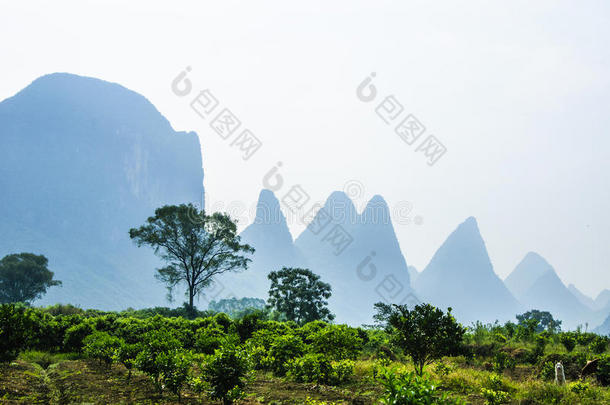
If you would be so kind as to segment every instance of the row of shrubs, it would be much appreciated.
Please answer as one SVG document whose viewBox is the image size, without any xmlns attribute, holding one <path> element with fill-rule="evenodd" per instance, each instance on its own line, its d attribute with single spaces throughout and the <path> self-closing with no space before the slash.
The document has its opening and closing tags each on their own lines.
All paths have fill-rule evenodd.
<svg viewBox="0 0 610 405">
<path fill-rule="evenodd" d="M 148 375 L 159 390 L 167 390 L 178 395 L 187 383 L 196 391 L 206 391 L 211 397 L 224 400 L 239 397 L 250 372 L 255 369 L 264 370 L 299 381 L 335 385 L 345 383 L 353 374 L 355 360 L 367 345 L 385 342 L 378 332 L 341 325 L 332 325 L 319 321 L 300 326 L 293 322 L 280 322 L 269 320 L 255 312 L 235 321 L 224 314 L 189 320 L 181 317 L 169 318 L 158 315 L 147 318 L 135 318 L 114 313 L 104 314 L 63 314 L 51 315 L 48 311 L 16 305 L 0 305 L 0 361 L 11 361 L 23 350 L 36 350 L 55 353 L 80 353 L 108 366 L 114 363 L 125 365 L 130 379 L 132 370 L 136 369 Z"/>
</svg>

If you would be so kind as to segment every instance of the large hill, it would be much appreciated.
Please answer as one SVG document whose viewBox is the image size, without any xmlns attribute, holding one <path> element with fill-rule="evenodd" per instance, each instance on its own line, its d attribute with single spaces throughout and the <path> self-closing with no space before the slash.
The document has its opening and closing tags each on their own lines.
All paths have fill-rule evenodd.
<svg viewBox="0 0 610 405">
<path fill-rule="evenodd" d="M 63 282 L 62 288 L 52 288 L 40 303 L 68 302 L 89 308 L 116 309 L 157 305 L 165 302 L 163 288 L 154 281 L 153 274 L 158 262 L 149 249 L 137 249 L 128 238 L 128 230 L 143 223 L 159 206 L 170 203 L 197 202 L 203 198 L 203 174 L 200 145 L 195 133 L 174 132 L 167 120 L 142 96 L 119 85 L 96 79 L 61 73 L 41 77 L 14 96 L 0 103 L 0 159 L 2 163 L 0 175 L 0 205 L 3 215 L 0 225 L 0 254 L 25 251 L 44 254 L 49 258 L 50 267 Z"/>
<path fill-rule="evenodd" d="M 494 271 L 475 218 L 470 217 L 453 231 L 434 255 L 427 267 L 421 272 L 415 283 L 415 289 L 422 299 L 444 309 L 451 306 L 458 320 L 466 324 L 479 320 L 486 322 L 491 322 L 497 320 L 503 321 L 513 319 L 521 308 L 517 301 Z"/>
</svg>

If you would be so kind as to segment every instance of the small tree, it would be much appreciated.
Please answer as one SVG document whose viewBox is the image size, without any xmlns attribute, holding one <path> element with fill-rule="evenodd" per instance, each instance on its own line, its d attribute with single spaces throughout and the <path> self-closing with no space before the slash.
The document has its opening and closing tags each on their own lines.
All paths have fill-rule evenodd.
<svg viewBox="0 0 610 405">
<path fill-rule="evenodd" d="M 429 304 L 416 305 L 414 309 L 409 310 L 407 305 L 389 305 L 378 302 L 375 306 L 378 312 L 378 319 L 385 318 L 387 331 L 391 334 L 394 343 L 412 358 L 417 375 L 422 376 L 425 365 L 444 356 L 457 354 L 466 329 L 459 324 L 451 314 L 451 308 L 445 313 Z"/>
<path fill-rule="evenodd" d="M 222 401 L 223 405 L 230 405 L 244 396 L 244 389 L 246 385 L 251 368 L 250 361 L 246 350 L 230 343 L 226 343 L 211 356 L 207 360 L 202 366 L 202 378 L 207 384 L 209 388 L 207 393 L 209 398 Z"/>
<path fill-rule="evenodd" d="M 286 315 L 287 320 L 294 321 L 301 324 L 317 320 L 330 321 L 334 319 L 334 315 L 329 311 L 327 299 L 331 296 L 332 289 L 330 285 L 321 281 L 319 276 L 307 269 L 295 268 L 287 268 L 285 267 L 280 270 L 269 273 L 268 277 L 271 281 L 268 303 L 269 308 L 273 308 Z"/>
<path fill-rule="evenodd" d="M 156 278 L 166 284 L 171 300 L 173 289 L 183 282 L 186 286 L 186 295 L 188 299 L 187 308 L 191 313 L 194 309 L 194 298 L 213 282 L 213 277 L 226 272 L 246 269 L 251 259 L 244 257 L 243 254 L 253 253 L 254 249 L 246 244 L 241 244 L 236 225 L 228 215 L 219 213 L 208 215 L 203 211 L 199 211 L 191 204 L 177 206 L 165 206 L 157 209 L 153 217 L 148 218 L 147 224 L 129 231 L 130 236 L 138 246 L 147 245 L 151 246 L 157 255 L 167 262 L 167 266 L 157 270 Z"/>
<path fill-rule="evenodd" d="M 0 303 L 25 302 L 30 302 L 41 297 L 46 292 L 49 287 L 61 285 L 61 281 L 53 280 L 54 274 L 47 268 L 48 264 L 48 259 L 42 255 L 37 255 L 30 253 L 9 254 L 0 261 Z"/>
</svg>

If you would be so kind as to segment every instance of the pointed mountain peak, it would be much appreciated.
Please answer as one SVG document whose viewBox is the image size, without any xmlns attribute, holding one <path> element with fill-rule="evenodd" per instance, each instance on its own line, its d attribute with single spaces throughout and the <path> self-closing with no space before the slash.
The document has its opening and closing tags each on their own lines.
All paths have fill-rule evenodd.
<svg viewBox="0 0 610 405">
<path fill-rule="evenodd" d="M 286 226 L 286 219 L 281 210 L 279 201 L 276 197 L 273 192 L 267 189 L 262 189 L 259 195 L 256 211 L 255 224 L 280 224 Z"/>
<path fill-rule="evenodd" d="M 386 201 L 383 197 L 379 195 L 374 195 L 368 202 L 366 206 L 361 215 L 361 222 L 371 224 L 390 224 L 391 220 L 390 211 Z"/>
<path fill-rule="evenodd" d="M 552 266 L 541 256 L 537 253 L 533 252 L 528 252 L 511 273 L 505 280 L 506 285 L 516 298 L 520 298 L 535 284 L 537 280 L 544 276 L 548 273 L 552 273 L 556 275 Z"/>
<path fill-rule="evenodd" d="M 330 194 L 325 203 L 324 207 L 335 223 L 344 223 L 355 224 L 357 214 L 355 206 L 353 202 L 345 192 L 341 191 L 335 191 Z"/>
</svg>

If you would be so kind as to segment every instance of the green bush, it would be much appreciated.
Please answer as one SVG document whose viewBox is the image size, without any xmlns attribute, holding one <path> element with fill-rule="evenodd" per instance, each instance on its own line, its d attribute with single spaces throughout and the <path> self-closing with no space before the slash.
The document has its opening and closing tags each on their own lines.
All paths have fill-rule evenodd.
<svg viewBox="0 0 610 405">
<path fill-rule="evenodd" d="M 357 330 L 346 325 L 330 325 L 321 329 L 309 336 L 311 343 L 311 352 L 323 354 L 327 357 L 332 360 L 355 359 L 362 350 L 363 342 L 359 335 Z"/>
<path fill-rule="evenodd" d="M 119 338 L 112 336 L 105 332 L 95 332 L 88 336 L 83 340 L 84 348 L 84 353 L 87 357 L 96 359 L 105 363 L 108 367 L 112 363 L 117 351 L 124 342 Z"/>
<path fill-rule="evenodd" d="M 135 366 L 150 377 L 158 390 L 161 392 L 163 387 L 161 378 L 164 371 L 164 364 L 166 353 L 175 353 L 181 349 L 180 342 L 170 333 L 163 329 L 151 331 L 142 336 L 141 350 L 137 355 L 135 359 Z"/>
<path fill-rule="evenodd" d="M 141 349 L 141 344 L 126 343 L 122 339 L 120 345 L 115 352 L 115 356 L 114 360 L 115 362 L 123 364 L 128 371 L 128 379 L 132 378 L 131 377 L 132 370 L 135 366 L 137 356 Z"/>
<path fill-rule="evenodd" d="M 216 351 L 214 355 L 208 356 L 202 367 L 202 380 L 208 385 L 207 394 L 210 399 L 223 401 L 223 405 L 229 405 L 243 397 L 245 388 L 251 368 L 250 362 L 247 352 L 242 348 L 229 343 L 222 346 Z"/>
<path fill-rule="evenodd" d="M 575 337 L 570 334 L 566 333 L 562 333 L 560 336 L 560 340 L 561 344 L 565 347 L 568 352 L 572 352 L 576 346 L 577 342 Z"/>
<path fill-rule="evenodd" d="M 301 357 L 290 360 L 286 363 L 288 370 L 288 377 L 298 382 L 312 382 L 329 385 L 338 385 L 344 383 L 353 375 L 354 369 L 354 361 L 348 360 L 332 361 L 322 354 L 316 353 L 308 353 Z"/>
<path fill-rule="evenodd" d="M 90 323 L 85 320 L 78 324 L 72 326 L 66 330 L 65 336 L 63 342 L 63 351 L 72 352 L 80 352 L 83 348 L 85 338 L 94 332 L 94 329 Z"/>
<path fill-rule="evenodd" d="M 605 352 L 608 346 L 608 339 L 607 337 L 599 336 L 595 336 L 595 338 L 589 343 L 589 347 L 592 352 L 596 354 L 601 354 Z"/>
<path fill-rule="evenodd" d="M 32 336 L 32 323 L 28 313 L 29 311 L 25 307 L 12 304 L 4 304 L 0 306 L 0 362 L 4 362 L 11 361 L 17 357 L 20 351 L 24 350 L 27 346 Z"/>
<path fill-rule="evenodd" d="M 300 337 L 290 334 L 276 337 L 269 349 L 266 362 L 269 367 L 277 376 L 284 376 L 287 370 L 286 362 L 291 359 L 297 358 L 304 354 L 305 350 L 305 346 Z"/>
<path fill-rule="evenodd" d="M 195 350 L 200 353 L 209 354 L 213 354 L 215 350 L 219 348 L 223 339 L 226 334 L 222 326 L 215 323 L 213 323 L 205 327 L 198 329 L 196 333 L 195 344 Z"/>
<path fill-rule="evenodd" d="M 492 389 L 482 388 L 481 390 L 481 394 L 486 400 L 485 405 L 498 405 L 508 403 L 510 398 L 508 393 L 503 391 L 497 391 Z"/>
<path fill-rule="evenodd" d="M 182 388 L 190 377 L 193 358 L 191 352 L 179 349 L 166 352 L 160 352 L 156 359 L 156 363 L 160 372 L 159 378 L 164 388 L 177 395 L 179 399 Z"/>
<path fill-rule="evenodd" d="M 604 355 L 599 358 L 598 363 L 596 374 L 596 378 L 601 385 L 606 386 L 610 385 L 610 355 Z"/>
<path fill-rule="evenodd" d="M 511 357 L 507 352 L 500 351 L 495 354 L 493 365 L 494 371 L 499 374 L 501 374 L 507 369 L 514 370 L 516 363 L 515 359 Z"/>
<path fill-rule="evenodd" d="M 435 405 L 458 404 L 462 402 L 450 399 L 445 394 L 440 392 L 435 384 L 425 375 L 420 376 L 413 372 L 405 373 L 397 373 L 393 370 L 386 368 L 382 368 L 379 373 L 378 377 L 383 387 L 383 393 L 381 399 L 381 404 L 392 405 L 413 405 L 418 404 Z"/>
</svg>

